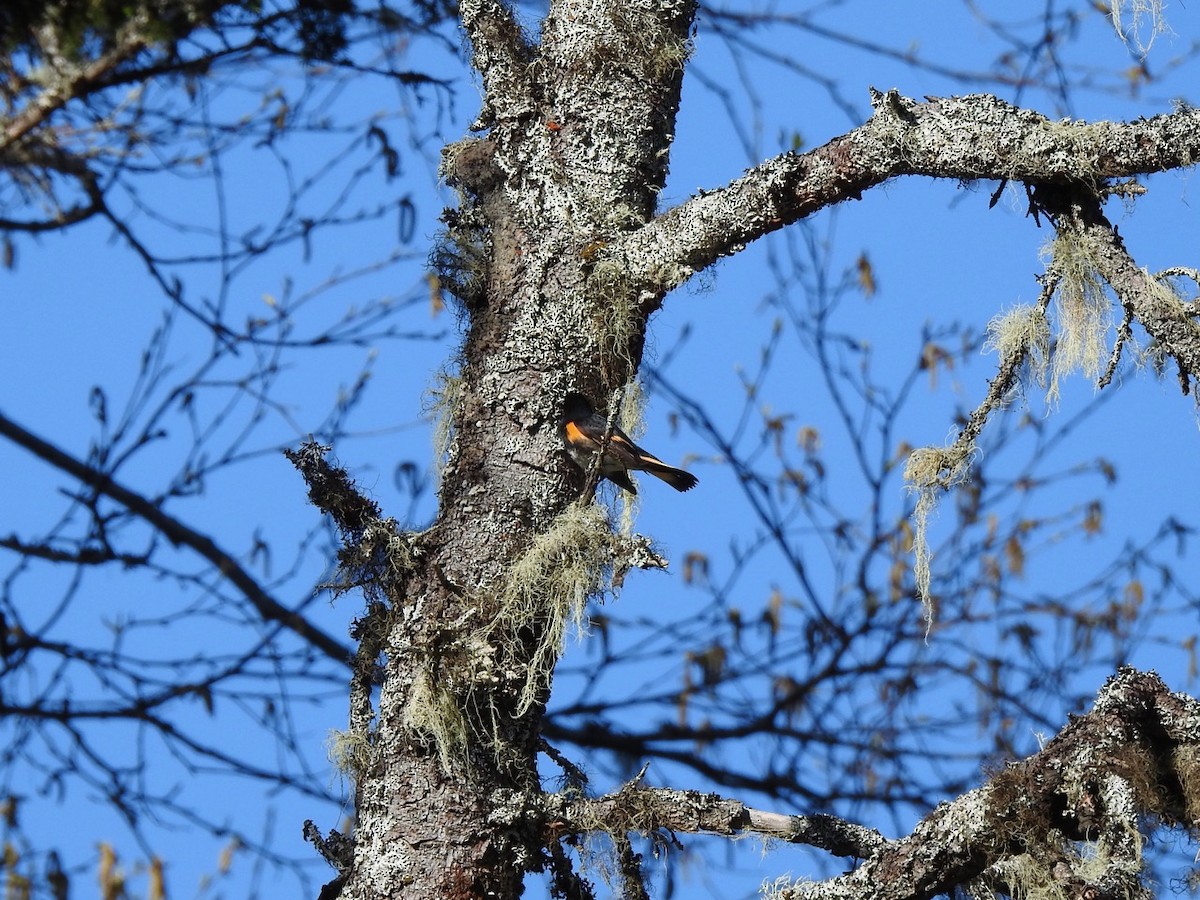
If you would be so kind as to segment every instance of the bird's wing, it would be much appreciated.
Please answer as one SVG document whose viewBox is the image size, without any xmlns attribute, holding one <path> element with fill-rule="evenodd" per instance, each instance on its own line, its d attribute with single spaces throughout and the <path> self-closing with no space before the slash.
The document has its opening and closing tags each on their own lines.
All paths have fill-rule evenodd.
<svg viewBox="0 0 1200 900">
<path fill-rule="evenodd" d="M 655 463 L 660 462 L 639 447 L 621 431 L 614 429 L 609 441 L 608 452 L 617 458 L 625 468 L 640 468 L 648 461 Z"/>
<path fill-rule="evenodd" d="M 605 455 L 607 462 L 616 463 L 626 468 L 640 466 L 642 458 L 646 455 L 624 433 L 615 428 L 610 436 Z M 588 453 L 597 453 L 601 447 L 602 432 L 596 434 L 593 429 L 583 429 L 575 421 L 566 421 L 564 431 L 567 441 L 578 450 Z"/>
</svg>

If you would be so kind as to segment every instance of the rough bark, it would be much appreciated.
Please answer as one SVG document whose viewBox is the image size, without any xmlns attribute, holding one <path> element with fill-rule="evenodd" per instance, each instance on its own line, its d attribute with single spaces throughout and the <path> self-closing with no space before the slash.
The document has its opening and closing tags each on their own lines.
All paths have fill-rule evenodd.
<svg viewBox="0 0 1200 900">
<path fill-rule="evenodd" d="M 935 178 L 1008 180 L 1030 183 L 1082 184 L 1097 188 L 1106 180 L 1188 167 L 1200 158 L 1200 110 L 1185 106 L 1172 113 L 1127 123 L 1051 120 L 1035 111 L 1018 108 L 987 94 L 931 99 L 921 103 L 893 92 L 872 95 L 876 113 L 865 124 L 807 153 L 786 153 L 765 161 L 725 187 L 699 195 L 666 212 L 622 240 L 611 252 L 627 260 L 634 281 L 645 286 L 646 296 L 657 299 L 721 257 L 737 252 L 751 241 L 837 203 L 860 199 L 864 191 L 900 175 L 917 175 Z"/>
<path fill-rule="evenodd" d="M 615 794 L 588 800 L 572 795 L 547 795 L 538 809 L 550 836 L 567 832 L 701 832 L 729 835 L 751 832 L 816 847 L 862 860 L 848 874 L 823 882 L 779 886 L 771 895 L 779 900 L 924 900 L 962 888 L 987 896 L 995 892 L 1019 897 L 1038 884 L 1059 896 L 1089 900 L 1148 896 L 1141 880 L 1143 843 L 1138 827 L 1148 819 L 1167 826 L 1194 827 L 1200 807 L 1200 703 L 1191 697 L 1171 693 L 1156 674 L 1124 668 L 1101 690 L 1091 711 L 1070 721 L 1040 752 L 993 775 L 983 786 L 937 808 L 906 837 L 889 842 L 876 833 L 827 816 L 787 816 L 751 809 L 734 800 L 690 791 L 652 790 L 633 782 Z"/>
<path fill-rule="evenodd" d="M 360 709 L 346 743 L 367 748 L 353 755 L 357 785 L 356 847 L 341 895 L 350 898 L 516 897 L 526 871 L 544 866 L 542 834 L 496 815 L 494 796 L 502 789 L 523 797 L 537 791 L 537 726 L 549 679 L 536 661 L 556 657 L 561 608 L 596 591 L 601 567 L 626 567 L 642 545 L 613 538 L 606 524 L 583 512 L 568 517 L 575 535 L 591 541 L 590 573 L 563 567 L 553 536 L 584 478 L 563 460 L 557 428 L 560 400 L 572 388 L 604 401 L 625 384 L 639 359 L 644 323 L 623 273 L 595 265 L 589 250 L 648 220 L 663 183 L 695 2 L 686 0 L 638 6 L 602 0 L 555 2 L 542 28 L 540 46 L 531 45 L 503 3 L 467 0 L 460 11 L 483 82 L 486 140 L 468 139 L 445 150 L 445 176 L 462 194 L 462 204 L 448 224 L 445 267 L 458 287 L 468 324 L 450 411 L 454 437 L 443 473 L 438 518 L 428 532 L 408 539 L 378 524 L 346 528 L 351 566 L 376 601 L 356 631 L 373 636 L 384 661 L 375 721 Z M 513 572 L 524 557 L 527 573 L 515 589 Z M 374 666 L 373 653 L 359 667 Z"/>
<path fill-rule="evenodd" d="M 444 151 L 444 176 L 462 195 L 438 255 L 443 281 L 459 295 L 468 330 L 444 400 L 452 431 L 435 524 L 421 535 L 402 535 L 311 447 L 297 458 L 319 506 L 335 515 L 347 540 L 341 563 L 348 584 L 364 585 L 370 604 L 355 629 L 360 645 L 343 758 L 357 779 L 355 848 L 341 891 L 347 899 L 517 897 L 526 871 L 552 867 L 561 886 L 571 882 L 558 838 L 591 829 L 609 832 L 635 883 L 637 863 L 626 834 L 660 830 L 759 831 L 869 857 L 842 880 L 788 888 L 782 896 L 924 898 L 979 879 L 1012 888 L 1019 875 L 1001 867 L 1040 840 L 1046 853 L 1028 865 L 1080 896 L 1128 896 L 1138 892 L 1135 809 L 1190 823 L 1178 797 L 1162 802 L 1151 788 L 1187 774 L 1168 765 L 1172 752 L 1195 741 L 1197 712 L 1147 677 L 1126 672 L 1104 692 L 1091 716 L 1072 725 L 1040 755 L 932 814 L 908 839 L 891 843 L 854 825 L 771 815 L 705 795 L 627 790 L 610 798 L 546 797 L 537 782 L 538 725 L 565 621 L 603 586 L 604 573 L 656 562 L 639 541 L 616 538 L 594 507 L 577 504 L 585 478 L 562 454 L 556 422 L 563 396 L 574 390 L 609 404 L 638 368 L 648 316 L 670 288 L 757 237 L 899 175 L 1007 179 L 1098 188 L 1105 179 L 1188 164 L 1200 151 L 1200 112 L 1187 110 L 1128 125 L 1055 122 L 984 96 L 916 102 L 881 94 L 870 122 L 812 152 L 771 159 L 728 186 L 654 217 L 673 134 L 695 0 L 554 0 L 534 45 L 500 0 L 462 0 L 461 15 L 485 92 L 479 132 Z M 1060 211 L 1056 220 L 1105 245 L 1106 278 L 1136 308 L 1137 279 L 1095 216 Z M 1193 323 L 1178 310 L 1141 307 L 1148 324 L 1194 372 Z M 1095 837 L 1111 852 L 1112 863 L 1099 877 L 1084 879 L 1064 842 Z"/>
<path fill-rule="evenodd" d="M 1148 896 L 1139 878 L 1142 870 L 1142 840 L 1137 826 L 1146 816 L 1168 825 L 1194 828 L 1200 797 L 1196 763 L 1200 726 L 1200 705 L 1193 698 L 1171 693 L 1157 676 L 1125 668 L 1104 687 L 1090 713 L 1073 719 L 1041 752 L 996 774 L 988 784 L 938 808 L 905 839 L 888 844 L 852 872 L 823 883 L 799 884 L 777 892 L 778 900 L 872 900 L 922 900 L 962 887 L 1022 896 L 1034 885 L 1047 886 L 1060 896 L 1090 900 Z M 1094 855 L 1084 858 L 1078 844 L 1090 844 Z"/>
</svg>

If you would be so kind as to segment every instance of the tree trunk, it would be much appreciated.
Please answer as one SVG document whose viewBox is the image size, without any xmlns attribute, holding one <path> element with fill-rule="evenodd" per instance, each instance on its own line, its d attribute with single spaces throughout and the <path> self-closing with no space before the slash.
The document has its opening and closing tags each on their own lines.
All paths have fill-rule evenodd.
<svg viewBox="0 0 1200 900">
<path fill-rule="evenodd" d="M 469 138 L 444 151 L 444 175 L 462 194 L 461 207 L 447 216 L 448 232 L 440 255 L 443 283 L 455 288 L 469 324 L 457 375 L 448 379 L 443 401 L 453 429 L 435 525 L 420 536 L 380 535 L 383 522 L 355 528 L 342 564 L 378 600 L 357 627 L 363 644 L 348 744 L 358 780 L 356 848 L 342 893 L 347 898 L 517 897 L 526 871 L 544 866 L 544 829 L 535 816 L 523 834 L 496 806 L 536 789 L 539 723 L 566 623 L 600 587 L 600 572 L 626 569 L 631 543 L 616 537 L 592 504 L 576 505 L 586 478 L 563 454 L 558 422 L 564 395 L 576 389 L 605 406 L 630 379 L 640 358 L 647 316 L 662 294 L 653 284 L 637 284 L 603 252 L 608 241 L 648 220 L 663 185 L 695 3 L 689 0 L 656 3 L 647 8 L 600 0 L 554 3 L 537 48 L 528 43 L 502 4 L 478 0 L 461 5 L 486 95 L 480 125 L 490 130 L 487 139 Z M 371 722 L 370 687 L 378 652 L 385 658 L 376 719 Z"/>
</svg>

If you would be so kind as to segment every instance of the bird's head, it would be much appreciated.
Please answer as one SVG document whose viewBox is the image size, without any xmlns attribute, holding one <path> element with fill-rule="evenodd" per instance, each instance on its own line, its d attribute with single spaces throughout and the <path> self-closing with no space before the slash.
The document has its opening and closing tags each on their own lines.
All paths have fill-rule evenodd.
<svg viewBox="0 0 1200 900">
<path fill-rule="evenodd" d="M 563 409 L 562 421 L 578 421 L 591 415 L 595 410 L 586 396 L 576 392 L 570 392 L 566 397 Z"/>
</svg>

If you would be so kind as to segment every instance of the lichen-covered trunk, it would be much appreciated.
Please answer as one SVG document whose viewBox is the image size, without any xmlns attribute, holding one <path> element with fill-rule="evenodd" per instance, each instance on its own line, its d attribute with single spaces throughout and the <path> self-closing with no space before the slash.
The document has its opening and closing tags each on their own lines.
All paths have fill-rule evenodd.
<svg viewBox="0 0 1200 900">
<path fill-rule="evenodd" d="M 438 254 L 440 276 L 464 307 L 468 331 L 456 372 L 448 373 L 442 398 L 452 429 L 436 523 L 424 534 L 391 539 L 386 561 L 370 570 L 382 601 L 356 627 L 362 641 L 357 708 L 351 720 L 368 745 L 358 762 L 355 854 L 341 896 L 352 898 L 517 897 L 525 872 L 544 866 L 545 830 L 535 817 L 519 828 L 502 805 L 538 789 L 536 763 L 540 720 L 565 620 L 598 587 L 602 563 L 615 564 L 605 519 L 575 504 L 585 480 L 563 455 L 557 424 L 564 396 L 577 389 L 605 405 L 636 371 L 648 313 L 660 299 L 652 285 L 635 283 L 604 248 L 651 217 L 664 180 L 695 0 L 558 0 L 552 3 L 536 46 L 519 30 L 504 3 L 463 0 L 462 16 L 486 94 L 477 135 L 446 148 L 443 174 L 462 194 Z M 368 672 L 382 662 L 382 685 L 372 709 Z"/>
</svg>

